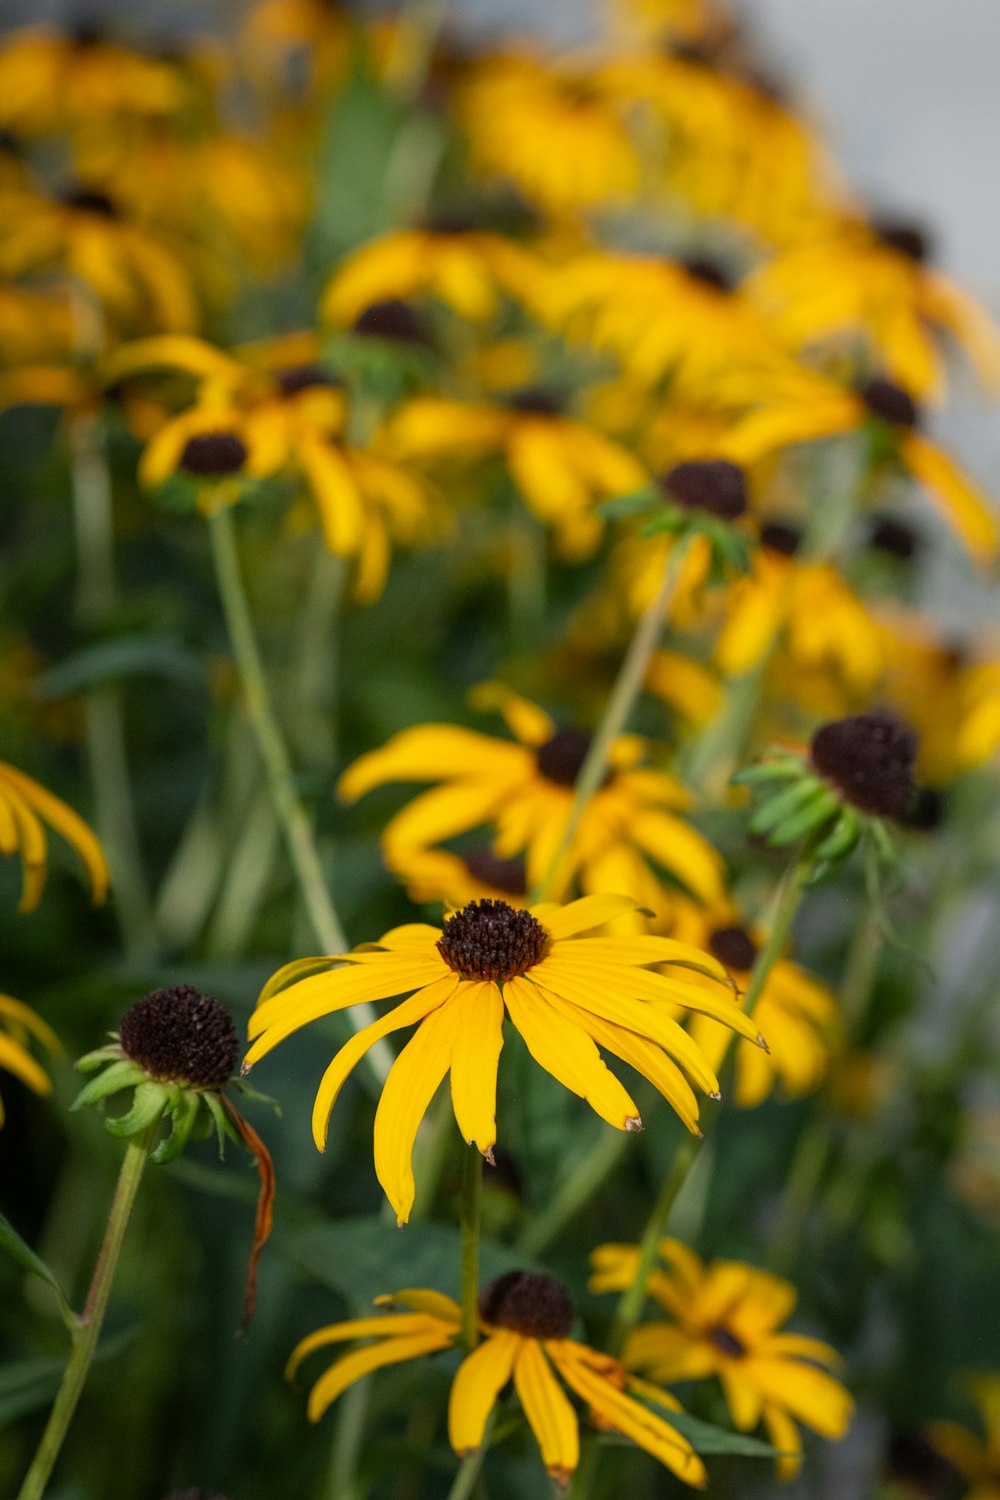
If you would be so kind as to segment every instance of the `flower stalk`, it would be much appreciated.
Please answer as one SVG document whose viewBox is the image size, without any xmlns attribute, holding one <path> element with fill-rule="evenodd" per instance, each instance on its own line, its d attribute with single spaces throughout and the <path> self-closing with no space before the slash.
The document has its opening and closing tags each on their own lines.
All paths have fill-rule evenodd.
<svg viewBox="0 0 1000 1500">
<path fill-rule="evenodd" d="M 462 1318 L 462 1337 L 465 1348 L 470 1352 L 476 1347 L 479 1337 L 478 1303 L 479 1299 L 479 1243 L 481 1220 L 481 1199 L 483 1168 L 483 1157 L 473 1144 L 467 1150 L 464 1161 L 460 1221 L 461 1249 L 461 1268 L 460 1295 Z"/>
</svg>

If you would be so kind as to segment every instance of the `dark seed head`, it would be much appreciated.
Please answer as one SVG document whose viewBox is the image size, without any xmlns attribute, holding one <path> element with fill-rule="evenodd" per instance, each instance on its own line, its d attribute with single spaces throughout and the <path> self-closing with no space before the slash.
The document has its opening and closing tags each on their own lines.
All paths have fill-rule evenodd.
<svg viewBox="0 0 1000 1500">
<path fill-rule="evenodd" d="M 760 531 L 760 539 L 762 546 L 771 551 L 787 556 L 795 556 L 800 549 L 802 540 L 801 531 L 796 527 L 783 522 L 773 521 L 762 524 Z"/>
<path fill-rule="evenodd" d="M 221 477 L 235 473 L 241 470 L 248 456 L 246 447 L 240 438 L 234 433 L 222 431 L 196 434 L 187 441 L 180 459 L 180 467 L 188 473 L 201 477 Z"/>
<path fill-rule="evenodd" d="M 920 410 L 910 395 L 901 387 L 881 377 L 876 377 L 859 387 L 858 393 L 872 414 L 892 426 L 915 428 L 920 423 Z"/>
<path fill-rule="evenodd" d="M 687 510 L 702 510 L 722 519 L 733 520 L 744 514 L 747 508 L 747 490 L 744 472 L 740 467 L 726 460 L 683 461 L 659 479 L 660 485 L 678 505 Z"/>
<path fill-rule="evenodd" d="M 727 292 L 732 291 L 732 282 L 726 271 L 716 261 L 703 257 L 695 257 L 681 261 L 683 268 L 691 278 L 718 291 Z"/>
<path fill-rule="evenodd" d="M 709 947 L 711 952 L 726 968 L 738 971 L 748 971 L 753 967 L 758 951 L 757 947 L 745 929 L 735 926 L 715 930 L 709 937 Z"/>
<path fill-rule="evenodd" d="M 572 788 L 577 780 L 591 745 L 591 736 L 584 731 L 571 727 L 560 729 L 535 751 L 537 769 L 545 779 L 559 786 Z"/>
<path fill-rule="evenodd" d="M 502 1276 L 485 1287 L 479 1299 L 479 1312 L 485 1322 L 512 1330 L 526 1337 L 541 1339 L 563 1339 L 569 1336 L 573 1320 L 573 1306 L 567 1291 L 556 1279 L 546 1274 L 514 1270 Z"/>
<path fill-rule="evenodd" d="M 875 221 L 872 226 L 875 233 L 882 243 L 895 250 L 919 265 L 930 259 L 931 247 L 927 230 L 908 222 L 885 219 Z"/>
<path fill-rule="evenodd" d="M 476 849 L 463 856 L 463 862 L 473 878 L 488 886 L 513 896 L 524 897 L 527 891 L 526 868 L 521 858 L 503 859 L 487 849 Z"/>
<path fill-rule="evenodd" d="M 59 201 L 67 207 L 113 221 L 119 217 L 118 209 L 113 200 L 104 192 L 92 188 L 70 188 L 59 194 Z"/>
<path fill-rule="evenodd" d="M 746 1348 L 742 1341 L 725 1326 L 719 1325 L 709 1330 L 708 1337 L 713 1346 L 721 1353 L 731 1358 L 743 1358 L 746 1354 Z"/>
<path fill-rule="evenodd" d="M 509 409 L 528 414 L 555 416 L 561 415 L 563 409 L 559 400 L 551 391 L 534 387 L 526 387 L 507 393 L 502 400 Z"/>
<path fill-rule="evenodd" d="M 288 367 L 276 371 L 274 377 L 283 395 L 290 396 L 311 388 L 337 388 L 341 383 L 331 373 L 318 363 L 307 363 Z"/>
<path fill-rule="evenodd" d="M 191 985 L 177 985 L 151 992 L 133 1006 L 121 1020 L 119 1035 L 123 1052 L 154 1078 L 216 1089 L 224 1085 L 233 1072 L 239 1048 L 238 1038 L 230 1016 L 217 999 L 200 993 Z"/>
<path fill-rule="evenodd" d="M 447 965 L 466 979 L 506 981 L 523 974 L 540 961 L 548 943 L 548 933 L 529 911 L 511 907 L 504 900 L 487 899 L 473 901 L 446 921 L 437 948 Z"/>
<path fill-rule="evenodd" d="M 912 559 L 919 547 L 920 540 L 915 532 L 909 527 L 891 517 L 874 518 L 869 540 L 869 546 L 904 561 Z"/>
<path fill-rule="evenodd" d="M 886 715 L 858 715 L 833 721 L 821 727 L 813 737 L 810 748 L 812 764 L 818 773 L 832 783 L 847 801 L 863 811 L 880 816 L 898 817 L 903 814 L 913 794 L 913 772 L 917 748 L 917 736 L 908 728 Z"/>
<path fill-rule="evenodd" d="M 398 298 L 391 298 L 372 303 L 363 310 L 353 324 L 353 332 L 363 337 L 375 338 L 398 343 L 429 347 L 433 343 L 422 320 L 410 305 Z"/>
</svg>

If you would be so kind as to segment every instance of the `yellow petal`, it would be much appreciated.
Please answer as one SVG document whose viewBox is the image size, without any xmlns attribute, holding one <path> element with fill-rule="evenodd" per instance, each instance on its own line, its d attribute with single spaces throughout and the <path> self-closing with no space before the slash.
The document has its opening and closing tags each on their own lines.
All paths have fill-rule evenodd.
<svg viewBox="0 0 1000 1500">
<path fill-rule="evenodd" d="M 601 926 L 617 917 L 636 910 L 636 902 L 628 896 L 608 895 L 585 896 L 561 908 L 553 908 L 547 905 L 530 908 L 554 940 L 560 940 Z"/>
<path fill-rule="evenodd" d="M 764 1419 L 772 1445 L 783 1455 L 776 1460 L 776 1467 L 779 1478 L 785 1482 L 795 1478 L 801 1466 L 801 1437 L 794 1423 L 781 1408 L 774 1404 L 767 1404 L 764 1408 Z"/>
<path fill-rule="evenodd" d="M 5 765 L 0 773 L 12 784 L 50 825 L 77 851 L 87 870 L 95 903 L 103 902 L 107 894 L 109 879 L 107 863 L 100 843 L 84 821 L 65 803 L 36 782 L 11 766 Z"/>
<path fill-rule="evenodd" d="M 579 1435 L 577 1419 L 573 1408 L 557 1381 L 538 1341 L 531 1338 L 523 1338 L 513 1366 L 514 1383 L 528 1422 L 538 1442 L 547 1471 L 558 1482 L 565 1484 L 576 1468 L 579 1460 Z"/>
<path fill-rule="evenodd" d="M 51 1092 L 51 1083 L 44 1070 L 25 1048 L 11 1037 L 0 1031 L 0 1065 L 16 1076 L 37 1094 L 46 1095 Z"/>
<path fill-rule="evenodd" d="M 451 1388 L 448 1412 L 449 1439 L 454 1450 L 463 1457 L 481 1444 L 486 1423 L 500 1392 L 510 1379 L 521 1339 L 513 1330 L 501 1329 L 485 1338 L 460 1366 Z"/>
<path fill-rule="evenodd" d="M 544 991 L 522 979 L 513 979 L 505 985 L 504 997 L 511 1019 L 535 1061 L 565 1087 L 585 1100 L 608 1123 L 622 1130 L 640 1128 L 638 1107 L 621 1083 L 607 1067 L 591 1037 L 566 1014 L 550 1004 Z"/>
<path fill-rule="evenodd" d="M 504 1007 L 499 987 L 493 982 L 464 985 L 457 1003 L 459 1013 L 451 1064 L 451 1092 L 455 1117 L 464 1139 L 492 1161 L 492 1148 L 496 1141 L 496 1101 L 498 1062 L 503 1043 L 502 1030 Z"/>
<path fill-rule="evenodd" d="M 986 562 L 994 559 L 1000 549 L 1000 527 L 995 510 L 974 484 L 942 450 L 915 432 L 908 432 L 901 438 L 899 446 L 900 456 L 910 471 L 928 490 L 930 498 L 946 521 L 950 523 L 975 559 Z"/>
<path fill-rule="evenodd" d="M 405 1361 L 446 1348 L 451 1342 L 453 1333 L 441 1330 L 393 1339 L 353 1351 L 337 1362 L 319 1379 L 310 1394 L 308 1405 L 309 1420 L 317 1421 L 332 1402 L 350 1385 L 365 1375 L 378 1368 Z"/>
<path fill-rule="evenodd" d="M 285 1367 L 285 1379 L 292 1379 L 303 1361 L 316 1350 L 338 1342 L 347 1342 L 363 1338 L 392 1338 L 437 1331 L 437 1320 L 423 1312 L 409 1312 L 400 1314 L 387 1314 L 347 1320 L 323 1327 L 302 1339 L 292 1352 Z"/>
</svg>

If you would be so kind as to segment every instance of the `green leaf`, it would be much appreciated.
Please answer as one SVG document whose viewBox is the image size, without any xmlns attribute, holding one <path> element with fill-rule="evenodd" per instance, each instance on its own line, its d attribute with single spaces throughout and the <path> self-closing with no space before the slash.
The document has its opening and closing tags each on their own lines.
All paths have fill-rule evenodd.
<svg viewBox="0 0 1000 1500">
<path fill-rule="evenodd" d="M 645 512 L 657 501 L 662 501 L 662 494 L 655 487 L 645 486 L 638 490 L 621 495 L 600 503 L 595 507 L 598 513 L 609 522 Z"/>
<path fill-rule="evenodd" d="M 187 688 L 205 688 L 205 674 L 201 663 L 175 641 L 161 636 L 129 635 L 101 641 L 72 654 L 38 679 L 35 692 L 43 699 L 59 699 L 98 685 L 127 678 L 147 676 L 168 680 Z"/>
<path fill-rule="evenodd" d="M 780 1455 L 780 1451 L 761 1440 L 707 1423 L 686 1413 L 656 1406 L 657 1414 L 688 1439 L 697 1454 L 704 1456 L 725 1454 L 758 1458 L 773 1458 Z M 615 1446 L 632 1446 L 630 1439 L 616 1433 L 602 1433 L 599 1442 Z"/>
<path fill-rule="evenodd" d="M 0 1248 L 17 1263 L 46 1282 L 52 1289 L 57 1297 L 62 1317 L 69 1327 L 73 1324 L 74 1316 L 64 1293 L 55 1275 L 51 1270 L 20 1236 L 4 1215 L 0 1212 Z"/>
</svg>

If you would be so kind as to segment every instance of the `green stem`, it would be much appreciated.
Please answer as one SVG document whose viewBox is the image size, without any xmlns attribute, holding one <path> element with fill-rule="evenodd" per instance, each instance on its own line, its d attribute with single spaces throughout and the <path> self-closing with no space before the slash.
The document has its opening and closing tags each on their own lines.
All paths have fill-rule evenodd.
<svg viewBox="0 0 1000 1500">
<path fill-rule="evenodd" d="M 495 1408 L 488 1419 L 480 1446 L 467 1455 L 462 1462 L 445 1500 L 469 1500 L 479 1479 L 481 1471 L 491 1440 L 496 1417 Z"/>
<path fill-rule="evenodd" d="M 659 589 L 640 619 L 575 784 L 573 802 L 564 832 L 544 877 L 530 898 L 535 902 L 550 898 L 563 860 L 575 837 L 583 814 L 588 804 L 605 779 L 613 744 L 624 728 L 642 688 L 651 658 L 658 644 L 666 616 L 673 602 L 687 548 L 686 542 L 678 541 L 669 551 Z"/>
<path fill-rule="evenodd" d="M 70 1354 L 60 1387 L 38 1448 L 18 1495 L 18 1500 L 41 1500 L 56 1462 L 85 1384 L 98 1342 L 126 1230 L 149 1153 L 158 1130 L 158 1120 L 139 1139 L 129 1142 L 122 1165 L 104 1236 L 84 1310 L 73 1329 Z"/>
<path fill-rule="evenodd" d="M 461 1243 L 461 1301 L 463 1342 L 467 1351 L 473 1350 L 478 1343 L 479 1251 L 483 1159 L 476 1146 L 470 1146 L 464 1161 L 460 1223 Z"/>
<path fill-rule="evenodd" d="M 866 1014 L 880 954 L 882 932 L 879 907 L 874 903 L 866 902 L 864 911 L 853 935 L 847 958 L 841 990 L 840 1005 L 845 1038 L 849 1041 L 856 1041 Z"/>
<path fill-rule="evenodd" d="M 756 959 L 742 1006 L 745 1013 L 751 1015 L 767 983 L 775 963 L 781 956 L 804 893 L 806 883 L 815 865 L 811 853 L 804 852 L 786 874 L 775 896 L 768 925 L 768 936 Z"/>
<path fill-rule="evenodd" d="M 833 1134 L 829 1117 L 822 1115 L 813 1119 L 800 1134 L 789 1170 L 772 1237 L 769 1263 L 778 1275 L 789 1275 L 794 1271 L 809 1210 L 825 1168 L 833 1141 Z"/>
</svg>

